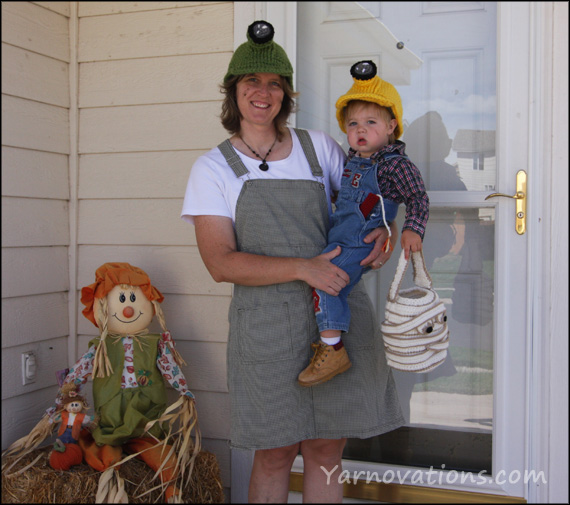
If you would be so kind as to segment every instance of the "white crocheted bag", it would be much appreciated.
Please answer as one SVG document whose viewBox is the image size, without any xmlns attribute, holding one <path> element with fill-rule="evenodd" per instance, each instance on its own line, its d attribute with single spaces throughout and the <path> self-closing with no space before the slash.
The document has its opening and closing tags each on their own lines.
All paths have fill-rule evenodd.
<svg viewBox="0 0 570 505">
<path fill-rule="evenodd" d="M 422 252 L 413 252 L 411 256 L 414 272 L 414 287 L 400 290 L 400 286 L 409 262 L 402 251 L 394 278 L 391 285 L 385 309 L 385 319 L 381 326 L 381 330 L 388 364 L 395 369 L 419 373 L 433 370 L 445 360 L 449 343 L 449 334 L 445 307 L 437 294 L 432 288 L 432 281 L 427 270 Z"/>
</svg>

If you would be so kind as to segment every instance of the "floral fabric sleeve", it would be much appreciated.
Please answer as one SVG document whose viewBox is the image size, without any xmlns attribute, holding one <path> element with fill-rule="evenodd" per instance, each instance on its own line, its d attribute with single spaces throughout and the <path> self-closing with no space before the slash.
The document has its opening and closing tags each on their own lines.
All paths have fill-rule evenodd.
<svg viewBox="0 0 570 505">
<path fill-rule="evenodd" d="M 182 395 L 185 395 L 194 398 L 194 396 L 187 386 L 187 382 L 179 366 L 175 361 L 168 344 L 173 342 L 169 332 L 164 332 L 158 345 L 157 366 L 163 376 L 171 385 L 175 389 Z"/>
</svg>

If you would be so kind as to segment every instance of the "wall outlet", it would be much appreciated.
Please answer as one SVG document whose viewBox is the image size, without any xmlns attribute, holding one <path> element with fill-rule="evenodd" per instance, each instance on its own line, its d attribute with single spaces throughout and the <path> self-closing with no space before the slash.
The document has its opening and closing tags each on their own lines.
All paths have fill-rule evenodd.
<svg viewBox="0 0 570 505">
<path fill-rule="evenodd" d="M 37 367 L 36 356 L 34 351 L 30 351 L 21 354 L 22 362 L 22 381 L 23 385 L 34 383 L 36 381 L 37 371 Z"/>
</svg>

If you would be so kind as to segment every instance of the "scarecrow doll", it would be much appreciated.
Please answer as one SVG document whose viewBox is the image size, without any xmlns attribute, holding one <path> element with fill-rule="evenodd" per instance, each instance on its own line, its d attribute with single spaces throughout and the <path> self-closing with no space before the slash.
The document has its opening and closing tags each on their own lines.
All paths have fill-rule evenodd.
<svg viewBox="0 0 570 505">
<path fill-rule="evenodd" d="M 84 397 L 78 394 L 78 389 L 76 385 L 72 383 L 68 383 L 61 389 L 62 399 L 62 408 L 57 412 L 53 418 L 54 423 L 60 423 L 58 435 L 49 458 L 49 463 L 51 467 L 57 470 L 67 470 L 72 466 L 81 464 L 83 460 L 83 454 L 78 442 L 80 436 L 80 432 L 86 428 L 94 426 L 93 417 L 84 414 L 88 407 L 88 403 Z"/>
<path fill-rule="evenodd" d="M 180 366 L 186 364 L 174 347 L 174 343 L 168 331 L 160 304 L 164 298 L 144 271 L 127 263 L 105 263 L 96 270 L 96 282 L 81 289 L 81 301 L 85 306 L 82 314 L 100 330 L 100 335 L 89 342 L 89 349 L 70 370 L 56 399 L 57 409 L 61 408 L 63 399 L 62 392 L 67 383 L 81 387 L 91 375 L 93 379 L 93 396 L 97 425 L 91 432 L 82 432 L 78 442 L 86 462 L 94 469 L 104 472 L 100 479 L 97 502 L 106 498 L 118 502 L 124 501 L 124 484 L 116 469 L 122 463 L 133 456 L 143 460 L 160 476 L 166 501 L 177 502 L 180 498 L 180 488 L 175 486 L 174 481 L 181 487 L 192 471 L 195 458 L 200 450 L 200 440 L 194 396 L 189 390 Z M 168 408 L 164 378 L 180 395 L 179 400 Z M 147 329 L 155 314 L 164 333 L 151 335 Z M 50 422 L 55 411 L 53 407 L 46 412 Z M 31 438 L 38 439 L 42 428 L 38 425 L 38 432 Z M 174 423 L 178 423 L 178 430 L 172 433 Z M 131 455 L 123 460 L 123 450 Z M 195 444 L 190 436 L 194 429 Z M 32 446 L 28 440 L 24 445 Z"/>
</svg>

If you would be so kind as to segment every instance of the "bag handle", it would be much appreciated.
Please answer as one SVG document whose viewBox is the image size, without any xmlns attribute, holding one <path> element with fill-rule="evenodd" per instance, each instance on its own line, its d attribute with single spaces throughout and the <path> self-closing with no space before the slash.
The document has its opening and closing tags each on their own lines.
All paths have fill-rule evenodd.
<svg viewBox="0 0 570 505">
<path fill-rule="evenodd" d="M 428 289 L 432 289 L 432 280 L 427 270 L 422 250 L 416 252 L 412 252 L 411 256 L 414 273 L 413 280 L 415 285 Z M 395 301 L 398 295 L 403 278 L 408 266 L 409 262 L 405 257 L 405 251 L 402 250 L 394 278 L 390 287 L 388 299 L 390 301 Z"/>
</svg>

